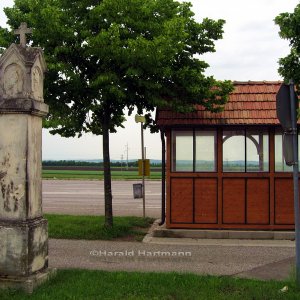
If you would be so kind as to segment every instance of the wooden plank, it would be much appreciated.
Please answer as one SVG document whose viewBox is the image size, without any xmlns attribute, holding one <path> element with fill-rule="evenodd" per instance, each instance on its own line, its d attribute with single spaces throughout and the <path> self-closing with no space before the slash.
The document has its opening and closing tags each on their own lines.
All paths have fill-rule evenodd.
<svg viewBox="0 0 300 300">
<path fill-rule="evenodd" d="M 270 149 L 269 147 L 270 155 L 269 153 L 270 161 L 270 166 L 269 164 L 270 170 L 270 183 L 269 181 L 270 187 L 270 224 L 273 225 L 275 224 L 275 181 L 274 177 L 276 173 L 275 172 L 275 129 L 270 127 L 269 132 L 270 132 L 269 141 Z"/>
<path fill-rule="evenodd" d="M 195 192 L 195 223 L 217 223 L 217 179 L 210 178 L 212 179 L 196 179 L 194 188 Z"/>
<path fill-rule="evenodd" d="M 270 212 L 269 205 L 270 201 L 269 184 L 269 179 L 247 179 L 247 201 L 246 210 L 247 220 L 247 224 L 269 224 L 270 220 Z"/>
<path fill-rule="evenodd" d="M 235 178 L 223 179 L 223 223 L 228 224 L 244 224 L 245 222 L 245 179 Z"/>
<path fill-rule="evenodd" d="M 193 223 L 193 179 L 187 178 L 171 178 L 171 223 Z"/>
<path fill-rule="evenodd" d="M 294 224 L 294 215 L 293 188 L 293 179 L 282 179 L 276 178 L 275 181 L 275 223 L 278 224 Z"/>
<path fill-rule="evenodd" d="M 258 224 L 260 225 L 254 224 L 222 224 L 222 229 L 243 230 L 294 230 L 294 225 L 272 225 L 266 224 L 268 225 Z M 180 229 L 178 228 L 203 229 L 212 229 L 219 230 L 219 225 L 217 224 L 191 224 L 185 223 L 187 224 L 181 223 L 171 223 L 170 228 L 174 228 Z"/>
<path fill-rule="evenodd" d="M 166 146 L 167 144 L 166 151 L 166 227 L 169 228 L 170 228 L 171 219 L 170 218 L 171 212 L 170 208 L 171 206 L 170 202 L 171 204 L 171 177 L 170 173 L 171 169 L 171 132 L 170 130 L 166 130 Z"/>
<path fill-rule="evenodd" d="M 222 187 L 223 182 L 222 177 L 223 173 L 222 168 L 223 156 L 222 152 L 223 144 L 223 132 L 222 128 L 218 128 L 217 135 L 217 168 L 218 182 L 217 180 L 218 186 L 218 191 L 217 195 L 218 199 L 218 224 L 220 229 L 222 228 L 223 216 L 222 212 L 223 210 L 222 192 L 223 186 Z"/>
</svg>

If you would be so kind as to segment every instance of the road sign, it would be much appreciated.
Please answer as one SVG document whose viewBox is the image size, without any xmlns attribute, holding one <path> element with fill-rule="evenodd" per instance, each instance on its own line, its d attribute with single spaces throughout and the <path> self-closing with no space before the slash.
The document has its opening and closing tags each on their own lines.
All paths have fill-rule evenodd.
<svg viewBox="0 0 300 300">
<path fill-rule="evenodd" d="M 293 104 L 294 107 L 296 107 L 296 100 L 297 98 L 293 88 L 292 90 L 289 85 L 282 84 L 276 96 L 276 105 L 277 117 L 279 121 L 283 128 L 284 133 L 283 140 L 283 155 L 287 165 L 291 166 L 295 163 L 293 151 L 293 134 L 296 134 L 295 130 L 296 126 L 292 120 L 296 121 L 296 110 L 293 110 L 293 117 L 292 114 L 291 105 Z M 292 100 L 295 103 L 291 103 Z"/>
<path fill-rule="evenodd" d="M 133 184 L 133 189 L 134 199 L 142 198 L 143 196 L 143 185 L 139 183 L 135 184 Z"/>
<path fill-rule="evenodd" d="M 143 175 L 143 171 L 144 169 L 144 176 L 150 176 L 150 160 L 148 159 L 144 159 L 144 164 L 144 168 L 142 162 L 143 160 L 139 159 L 138 162 L 139 177 Z"/>
<path fill-rule="evenodd" d="M 136 114 L 135 117 L 135 122 L 138 123 L 145 123 L 146 119 L 145 120 L 145 116 L 140 115 Z"/>
<path fill-rule="evenodd" d="M 291 102 L 290 89 L 289 85 L 283 84 L 282 84 L 276 96 L 276 105 L 277 117 L 284 130 L 284 131 L 292 129 Z M 297 97 L 293 97 L 294 100 Z"/>
<path fill-rule="evenodd" d="M 294 135 L 285 133 L 283 136 L 283 154 L 286 164 L 286 165 L 291 166 L 294 164 L 293 145 L 293 136 Z"/>
</svg>

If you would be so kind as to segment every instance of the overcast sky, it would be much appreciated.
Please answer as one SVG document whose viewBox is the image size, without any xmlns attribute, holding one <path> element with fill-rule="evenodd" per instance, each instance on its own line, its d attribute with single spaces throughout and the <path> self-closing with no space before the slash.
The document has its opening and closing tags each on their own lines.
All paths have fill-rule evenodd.
<svg viewBox="0 0 300 300">
<path fill-rule="evenodd" d="M 211 65 L 206 73 L 220 80 L 226 79 L 242 81 L 272 80 L 282 80 L 277 72 L 279 58 L 287 55 L 289 51 L 288 42 L 279 38 L 278 29 L 273 20 L 281 12 L 292 12 L 299 0 L 254 0 L 250 1 L 232 0 L 191 0 L 196 20 L 200 22 L 204 17 L 226 20 L 223 39 L 216 43 L 216 52 L 202 56 Z M 86 135 L 79 139 L 68 139 L 50 135 L 45 129 L 43 135 L 43 159 L 97 159 L 102 158 L 102 138 L 98 136 Z M 111 159 L 120 159 L 123 154 L 125 158 L 125 144 L 129 144 L 129 158 L 133 159 L 141 157 L 140 140 L 140 125 L 135 123 L 131 116 L 125 124 L 125 129 L 121 129 L 115 134 L 110 134 Z M 145 145 L 147 149 L 147 157 L 153 159 L 160 159 L 161 155 L 160 140 L 159 136 L 145 131 Z M 13 0 L 0 0 L 0 26 L 6 26 L 6 18 L 2 7 L 13 6 Z"/>
</svg>

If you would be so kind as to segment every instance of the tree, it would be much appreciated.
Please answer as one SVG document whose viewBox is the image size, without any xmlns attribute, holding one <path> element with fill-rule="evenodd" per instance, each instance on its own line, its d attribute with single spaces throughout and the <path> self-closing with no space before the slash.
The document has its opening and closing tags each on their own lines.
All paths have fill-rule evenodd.
<svg viewBox="0 0 300 300">
<path fill-rule="evenodd" d="M 300 3 L 295 8 L 293 13 L 282 13 L 275 18 L 275 22 L 280 28 L 279 34 L 281 38 L 289 40 L 290 45 L 291 49 L 289 54 L 285 57 L 279 60 L 279 72 L 286 80 L 293 79 L 298 86 L 300 83 Z"/>
<path fill-rule="evenodd" d="M 31 40 L 32 45 L 42 47 L 45 53 L 48 69 L 45 85 L 46 102 L 50 105 L 50 113 L 44 125 L 48 128 L 52 128 L 51 133 L 68 137 L 80 135 L 84 132 L 91 132 L 97 135 L 103 135 L 103 148 L 106 226 L 112 226 L 112 202 L 109 147 L 109 132 L 114 132 L 118 126 L 122 126 L 124 118 L 123 110 L 126 106 L 131 114 L 136 106 L 140 114 L 145 109 L 152 112 L 156 107 L 168 107 L 182 112 L 191 111 L 194 104 L 202 104 L 209 110 L 218 111 L 226 101 L 232 86 L 230 82 L 220 82 L 211 77 L 205 76 L 204 71 L 209 65 L 195 56 L 214 51 L 214 41 L 222 38 L 224 20 L 205 19 L 200 23 L 196 22 L 189 3 L 182 3 L 172 0 L 15 0 L 14 8 L 5 8 L 9 26 L 16 29 L 21 22 L 27 22 L 33 29 Z M 0 46 L 6 47 L 17 38 L 5 29 L 0 29 Z"/>
</svg>

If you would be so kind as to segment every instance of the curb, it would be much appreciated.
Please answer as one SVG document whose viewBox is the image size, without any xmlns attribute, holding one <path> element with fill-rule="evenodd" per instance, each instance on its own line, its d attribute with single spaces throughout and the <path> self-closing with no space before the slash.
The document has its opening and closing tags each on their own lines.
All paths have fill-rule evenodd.
<svg viewBox="0 0 300 300">
<path fill-rule="evenodd" d="M 231 239 L 262 240 L 286 240 L 295 241 L 295 231 L 263 231 L 229 230 L 212 230 L 180 229 L 173 229 L 159 228 L 155 227 L 152 233 L 152 237 L 161 238 L 181 238 L 204 239 Z"/>
<path fill-rule="evenodd" d="M 150 243 L 154 235 L 154 231 L 158 228 L 159 228 L 160 219 L 156 219 L 150 228 L 148 232 L 145 236 L 142 241 L 144 243 Z"/>
</svg>

